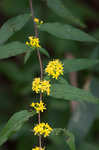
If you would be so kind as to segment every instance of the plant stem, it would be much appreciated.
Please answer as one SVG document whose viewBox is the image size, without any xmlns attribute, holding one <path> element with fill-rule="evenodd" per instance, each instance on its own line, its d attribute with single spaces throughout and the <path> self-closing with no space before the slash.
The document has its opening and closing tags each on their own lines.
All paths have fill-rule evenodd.
<svg viewBox="0 0 99 150">
<path fill-rule="evenodd" d="M 38 29 L 36 23 L 34 21 L 34 10 L 32 4 L 32 0 L 29 0 L 31 13 L 32 14 L 32 18 L 34 25 L 35 37 L 38 37 Z M 43 66 L 41 56 L 39 50 L 37 48 L 37 53 L 40 65 L 41 77 L 41 81 L 43 78 Z"/>
<path fill-rule="evenodd" d="M 34 10 L 32 4 L 32 0 L 29 0 L 30 8 L 32 16 L 32 18 L 34 25 L 35 37 L 39 38 L 38 37 L 38 29 L 36 23 L 34 21 Z M 37 48 L 37 53 L 40 66 L 40 77 L 42 81 L 43 79 L 43 66 L 42 62 L 41 55 L 38 49 Z M 41 145 L 41 136 L 39 136 L 39 144 L 40 150 L 42 146 Z M 40 117 L 40 113 L 39 111 L 38 118 L 38 123 L 42 122 L 41 121 Z M 40 100 L 42 100 L 42 96 L 43 96 L 41 92 L 40 94 Z"/>
</svg>

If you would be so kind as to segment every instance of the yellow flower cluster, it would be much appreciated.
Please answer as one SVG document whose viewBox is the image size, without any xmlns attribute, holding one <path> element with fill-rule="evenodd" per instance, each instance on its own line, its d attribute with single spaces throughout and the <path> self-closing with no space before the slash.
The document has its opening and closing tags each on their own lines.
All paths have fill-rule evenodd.
<svg viewBox="0 0 99 150">
<path fill-rule="evenodd" d="M 34 22 L 39 25 L 42 24 L 43 24 L 43 23 L 42 19 L 41 22 L 38 18 L 34 18 Z"/>
<path fill-rule="evenodd" d="M 52 78 L 56 78 L 56 79 L 61 75 L 63 75 L 63 68 L 64 70 L 63 65 L 60 61 L 61 60 L 55 59 L 57 60 L 50 61 L 45 69 L 45 72 L 48 73 L 49 77 L 51 74 Z"/>
<path fill-rule="evenodd" d="M 40 78 L 35 78 L 32 83 L 32 90 L 36 92 L 37 93 L 41 92 L 40 91 L 41 86 L 40 83 Z"/>
<path fill-rule="evenodd" d="M 32 83 L 32 90 L 36 92 L 37 93 L 41 93 L 39 92 L 43 93 L 46 92 L 48 96 L 50 93 L 50 89 L 51 85 L 50 85 L 49 81 L 45 80 L 41 81 L 40 78 L 35 78 Z"/>
<path fill-rule="evenodd" d="M 30 46 L 32 48 L 41 48 L 40 44 L 39 43 L 39 38 L 33 37 L 34 36 L 29 36 L 29 41 L 30 42 L 26 41 L 26 45 Z"/>
<path fill-rule="evenodd" d="M 33 150 L 44 150 L 44 148 L 36 147 L 34 148 L 31 149 Z"/>
<path fill-rule="evenodd" d="M 45 109 L 46 111 L 46 107 L 45 107 L 43 102 L 42 101 L 41 99 L 40 103 L 35 103 L 33 102 L 30 106 L 34 108 L 38 114 L 41 110 L 42 113 Z"/>
<path fill-rule="evenodd" d="M 52 131 L 53 129 L 47 124 L 49 123 L 39 123 L 41 124 L 37 124 L 34 128 L 33 130 L 35 135 L 39 135 L 39 134 L 44 136 L 45 137 L 49 136 L 49 135 Z"/>
</svg>

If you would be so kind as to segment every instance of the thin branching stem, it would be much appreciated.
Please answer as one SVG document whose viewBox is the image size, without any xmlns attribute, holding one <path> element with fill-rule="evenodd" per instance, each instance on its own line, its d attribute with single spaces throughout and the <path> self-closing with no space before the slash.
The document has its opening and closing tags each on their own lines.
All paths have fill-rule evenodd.
<svg viewBox="0 0 99 150">
<path fill-rule="evenodd" d="M 38 29 L 36 23 L 34 21 L 34 11 L 32 3 L 32 0 L 29 0 L 30 7 L 32 18 L 34 25 L 35 37 L 38 37 Z M 37 53 L 40 66 L 40 77 L 42 81 L 43 79 L 43 66 L 42 62 L 41 55 L 38 49 L 37 48 Z M 39 136 L 39 144 L 40 150 L 42 146 L 41 141 L 41 136 Z M 38 123 L 42 122 L 41 121 L 41 118 L 40 113 L 39 111 L 38 118 Z M 42 100 L 42 96 L 43 96 L 41 92 L 40 94 L 40 100 Z"/>
</svg>

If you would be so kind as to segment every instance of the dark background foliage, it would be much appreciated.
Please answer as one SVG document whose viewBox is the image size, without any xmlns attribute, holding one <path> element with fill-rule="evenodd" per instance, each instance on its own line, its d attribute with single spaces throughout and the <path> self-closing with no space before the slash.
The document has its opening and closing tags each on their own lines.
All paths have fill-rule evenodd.
<svg viewBox="0 0 99 150">
<path fill-rule="evenodd" d="M 37 56 L 35 51 L 34 55 L 30 57 L 26 64 L 24 64 L 24 54 L 15 57 L 11 57 L 8 59 L 4 59 L 0 60 L 0 131 L 12 115 L 12 114 L 23 109 L 30 109 L 29 106 L 33 99 L 33 96 L 31 88 L 31 84 L 33 77 L 38 76 L 40 72 Z M 63 128 L 67 128 L 74 133 L 75 136 L 77 149 L 82 150 L 99 150 L 99 114 L 98 105 L 94 104 L 87 103 L 81 102 L 72 102 L 54 99 L 46 97 L 44 100 L 48 108 L 47 112 L 42 114 L 42 121 L 45 120 L 49 122 L 52 127 Z M 99 41 L 99 0 L 63 0 L 63 7 L 67 7 L 72 14 L 83 22 L 84 25 L 80 26 L 69 21 L 69 19 L 65 19 L 58 15 L 53 10 L 48 7 L 47 0 L 33 0 L 33 4 L 35 15 L 46 22 L 61 22 L 65 23 L 72 24 L 82 30 L 93 35 Z M 83 43 L 75 41 L 69 40 L 63 40 L 55 37 L 47 33 L 43 32 L 44 33 L 40 33 L 40 41 L 42 46 L 47 49 L 51 57 L 51 59 L 56 58 L 64 59 L 77 58 L 86 58 L 99 59 L 99 44 L 96 43 L 84 42 Z M 65 77 L 73 86 L 78 86 L 79 88 L 90 89 L 95 96 L 99 97 L 99 65 L 97 65 L 89 70 L 80 71 L 76 73 L 66 74 Z M 20 131 L 9 139 L 0 149 L 1 150 L 28 150 L 35 146 L 37 142 L 37 137 L 34 137 L 30 130 L 32 127 L 32 123 L 37 122 L 37 118 L 35 117 L 29 121 Z M 20 14 L 26 13 L 30 12 L 28 0 L 0 0 L 0 27 L 10 18 Z M 14 41 L 18 41 L 25 42 L 29 35 L 33 35 L 33 23 L 31 19 L 22 29 L 21 31 L 14 34 L 6 43 Z M 63 137 L 59 136 L 60 137 L 49 137 L 48 139 L 44 139 L 43 143 L 47 145 L 46 149 L 50 150 L 54 150 L 59 149 L 64 150 L 69 149 Z M 42 55 L 43 62 L 45 67 L 49 59 L 46 56 Z"/>
</svg>

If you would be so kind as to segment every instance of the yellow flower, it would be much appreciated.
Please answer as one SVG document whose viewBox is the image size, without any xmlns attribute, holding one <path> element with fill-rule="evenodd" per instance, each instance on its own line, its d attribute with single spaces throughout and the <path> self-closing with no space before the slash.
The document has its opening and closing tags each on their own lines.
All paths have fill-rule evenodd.
<svg viewBox="0 0 99 150">
<path fill-rule="evenodd" d="M 30 106 L 34 108 L 38 114 L 41 110 L 42 113 L 45 109 L 46 111 L 46 107 L 45 107 L 43 102 L 42 101 L 41 99 L 40 103 L 35 103 L 33 102 Z"/>
<path fill-rule="evenodd" d="M 41 22 L 38 18 L 34 18 L 34 22 L 39 25 L 43 24 L 43 23 L 42 19 Z"/>
<path fill-rule="evenodd" d="M 45 23 L 41 20 L 40 23 L 41 24 Z"/>
<path fill-rule="evenodd" d="M 40 78 L 35 78 L 33 82 L 32 83 L 32 90 L 36 92 L 37 93 L 41 92 L 40 91 L 41 86 L 40 83 Z"/>
<path fill-rule="evenodd" d="M 32 90 L 36 92 L 37 93 L 41 93 L 39 92 L 43 93 L 46 92 L 48 96 L 50 93 L 50 89 L 51 85 L 50 85 L 49 81 L 45 80 L 41 81 L 40 78 L 35 78 L 32 83 Z"/>
<path fill-rule="evenodd" d="M 34 128 L 33 130 L 34 134 L 35 135 L 39 135 L 39 134 L 44 136 L 45 137 L 49 136 L 49 135 L 52 131 L 53 129 L 47 124 L 49 123 L 39 123 L 41 124 L 37 124 Z"/>
<path fill-rule="evenodd" d="M 33 150 L 46 150 L 44 148 L 36 147 L 34 148 L 31 149 Z"/>
<path fill-rule="evenodd" d="M 34 18 L 34 22 L 38 24 L 39 23 L 39 19 L 38 18 Z"/>
<path fill-rule="evenodd" d="M 26 41 L 26 45 L 30 46 L 32 48 L 41 48 L 40 44 L 39 43 L 39 38 L 33 37 L 34 36 L 29 36 L 29 41 L 30 42 Z"/>
<path fill-rule="evenodd" d="M 48 73 L 49 77 L 51 74 L 52 78 L 56 78 L 56 79 L 61 75 L 63 75 L 63 68 L 64 70 L 63 65 L 60 61 L 61 60 L 55 59 L 57 60 L 50 61 L 45 69 L 45 72 Z"/>
<path fill-rule="evenodd" d="M 33 101 L 31 105 L 29 106 L 34 107 L 35 107 L 35 103 Z"/>
<path fill-rule="evenodd" d="M 45 80 L 43 81 L 41 81 L 41 92 L 43 92 L 41 93 L 46 92 L 48 96 L 50 94 L 50 90 L 51 84 L 50 86 L 49 81 Z"/>
</svg>

